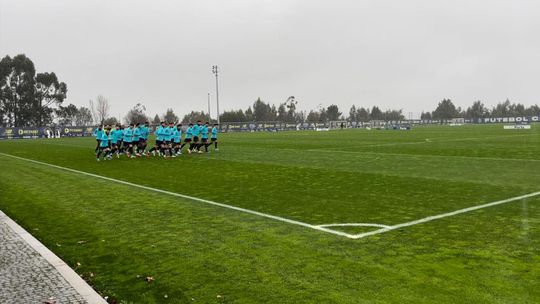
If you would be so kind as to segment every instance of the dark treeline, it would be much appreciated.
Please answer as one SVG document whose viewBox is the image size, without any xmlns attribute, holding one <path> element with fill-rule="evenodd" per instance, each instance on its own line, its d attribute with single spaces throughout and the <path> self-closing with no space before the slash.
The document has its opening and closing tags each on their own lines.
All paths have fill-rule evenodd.
<svg viewBox="0 0 540 304">
<path fill-rule="evenodd" d="M 395 120 L 406 120 L 402 110 L 393 110 L 391 109 L 383 111 L 378 106 L 368 107 L 358 107 L 354 105 L 350 108 L 348 115 L 341 113 L 337 105 L 331 105 L 326 108 L 321 107 L 317 110 L 312 110 L 307 113 L 303 111 L 296 111 L 296 102 L 292 96 L 288 101 L 277 106 L 265 103 L 258 98 L 252 106 L 245 110 L 237 110 L 225 111 L 220 117 L 222 122 L 278 121 L 285 122 L 295 122 L 293 123 L 306 122 L 314 123 L 321 122 L 326 122 L 334 120 L 345 120 L 361 122 L 366 122 L 374 120 L 392 121 Z M 540 115 L 540 108 L 537 104 L 526 108 L 523 104 L 517 103 L 511 103 L 508 99 L 492 108 L 488 108 L 480 101 L 475 101 L 472 105 L 465 109 L 460 107 L 456 107 L 450 99 L 443 99 L 432 112 L 422 112 L 421 119 L 426 120 L 450 120 L 456 118 L 472 119 L 477 118 L 531 116 Z"/>
<path fill-rule="evenodd" d="M 11 127 L 49 126 L 55 124 L 67 126 L 99 124 L 110 125 L 120 123 L 128 124 L 148 121 L 152 124 L 157 124 L 161 121 L 189 123 L 199 120 L 210 121 L 210 116 L 203 111 L 192 111 L 181 118 L 174 113 L 173 109 L 166 109 L 165 113 L 151 117 L 146 114 L 146 108 L 142 103 L 138 103 L 122 118 L 111 116 L 109 100 L 101 95 L 94 100 L 89 100 L 89 107 L 78 107 L 72 104 L 64 105 L 63 102 L 67 94 L 67 84 L 59 81 L 55 73 L 36 73 L 34 63 L 23 54 L 14 57 L 6 56 L 0 60 L 0 127 Z M 402 110 L 389 109 L 381 110 L 378 106 L 366 107 L 352 106 L 347 113 L 343 113 L 335 103 L 327 107 L 319 106 L 317 110 L 301 111 L 297 109 L 298 102 L 293 95 L 277 105 L 264 102 L 259 98 L 246 109 L 224 111 L 220 116 L 220 122 L 254 122 L 277 121 L 289 123 L 311 122 L 316 123 L 340 120 L 363 122 L 375 120 L 405 120 Z M 491 108 L 486 107 L 481 101 L 476 101 L 466 108 L 456 107 L 450 99 L 443 99 L 432 112 L 422 112 L 421 119 L 430 120 L 450 120 L 456 118 L 472 119 L 477 118 L 527 116 L 540 115 L 540 108 L 537 104 L 527 107 L 519 103 L 512 103 L 508 99 Z"/>
<path fill-rule="evenodd" d="M 366 122 L 372 120 L 402 120 L 404 117 L 401 110 L 388 110 L 382 111 L 379 107 L 375 106 L 368 108 L 352 106 L 348 114 L 342 113 L 337 105 L 333 104 L 327 107 L 320 107 L 316 110 L 304 111 L 297 111 L 296 107 L 298 103 L 292 95 L 283 103 L 277 106 L 272 104 L 266 103 L 259 98 L 255 101 L 253 105 L 244 110 L 234 110 L 226 111 L 220 115 L 221 122 L 251 122 L 276 121 L 294 123 L 306 122 L 315 123 L 341 120 L 362 121 Z"/>
<path fill-rule="evenodd" d="M 463 109 L 454 105 L 450 99 L 443 99 L 434 111 L 430 112 L 422 112 L 421 119 L 430 120 L 432 119 L 437 120 L 447 120 L 455 118 L 463 118 L 468 119 L 481 118 L 508 117 L 531 116 L 540 115 L 540 107 L 536 104 L 526 108 L 523 104 L 517 103 L 511 103 L 509 99 L 496 105 L 495 107 L 491 108 L 486 107 L 481 101 L 476 101 L 466 109 Z"/>
</svg>

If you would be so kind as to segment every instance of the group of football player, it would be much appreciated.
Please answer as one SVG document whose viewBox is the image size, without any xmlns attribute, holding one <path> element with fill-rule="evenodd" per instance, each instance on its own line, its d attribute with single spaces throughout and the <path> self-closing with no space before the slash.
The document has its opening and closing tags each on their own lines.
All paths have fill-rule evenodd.
<svg viewBox="0 0 540 304">
<path fill-rule="evenodd" d="M 210 128 L 209 122 L 203 123 L 198 120 L 196 124 L 190 123 L 186 129 L 180 124 L 162 122 L 154 131 L 155 139 L 155 144 L 151 149 L 147 150 L 147 144 L 150 133 L 149 122 L 132 124 L 125 126 L 117 124 L 116 126 L 100 126 L 95 129 L 93 135 L 95 136 L 97 143 L 95 150 L 97 161 L 103 160 L 111 160 L 115 154 L 118 159 L 122 154 L 129 158 L 157 156 L 168 158 L 173 158 L 182 154 L 182 149 L 188 144 L 187 153 L 208 153 L 210 146 L 214 145 L 214 150 L 218 151 L 218 143 L 217 139 L 218 131 L 218 124 L 215 124 Z"/>
</svg>

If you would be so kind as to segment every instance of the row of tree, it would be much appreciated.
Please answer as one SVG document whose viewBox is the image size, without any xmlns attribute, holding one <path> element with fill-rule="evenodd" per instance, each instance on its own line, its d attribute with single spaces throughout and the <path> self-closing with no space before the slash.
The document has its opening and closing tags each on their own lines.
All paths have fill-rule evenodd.
<svg viewBox="0 0 540 304">
<path fill-rule="evenodd" d="M 339 109 L 337 105 L 331 105 L 325 108 L 320 106 L 318 110 L 312 110 L 307 113 L 303 111 L 296 111 L 296 102 L 292 96 L 286 102 L 278 106 L 267 104 L 258 98 L 252 106 L 245 110 L 237 110 L 225 111 L 220 117 L 222 122 L 278 121 L 299 123 L 300 122 L 325 122 L 335 120 L 345 120 L 363 122 L 375 120 L 391 121 L 392 120 L 404 120 L 403 111 L 390 109 L 383 111 L 377 106 L 370 108 L 358 107 L 354 104 L 349 111 L 348 116 L 344 115 Z M 475 118 L 533 116 L 540 115 L 540 108 L 537 104 L 527 107 L 519 103 L 511 103 L 508 99 L 498 104 L 491 109 L 487 107 L 480 101 L 475 101 L 472 105 L 465 109 L 460 107 L 456 107 L 450 99 L 443 99 L 432 112 L 422 112 L 421 119 L 426 120 L 450 120 L 456 118 L 474 119 Z"/>
<path fill-rule="evenodd" d="M 402 110 L 388 110 L 382 111 L 379 107 L 375 106 L 368 108 L 352 106 L 349 111 L 348 116 L 341 112 L 337 105 L 331 105 L 327 107 L 321 107 L 317 110 L 312 110 L 307 113 L 303 111 L 296 111 L 297 100 L 292 96 L 277 107 L 265 102 L 258 98 L 253 105 L 244 110 L 234 110 L 226 111 L 220 115 L 220 122 L 253 122 L 278 121 L 292 123 L 308 122 L 313 123 L 341 120 L 364 122 L 375 120 L 405 120 Z M 434 111 L 421 113 L 421 119 L 450 120 L 456 118 L 464 118 L 471 119 L 475 118 L 496 117 L 529 116 L 540 115 L 540 108 L 536 105 L 526 107 L 521 104 L 512 103 L 508 100 L 498 104 L 490 110 L 480 101 L 475 102 L 465 110 L 455 106 L 450 99 L 443 99 Z M 58 118 L 58 123 L 62 125 L 82 125 L 89 124 L 93 121 L 107 125 L 121 123 L 117 118 L 109 116 L 109 102 L 104 96 L 98 96 L 96 102 L 89 100 L 90 108 L 82 107 L 78 108 L 71 104 L 66 107 L 60 106 L 55 112 Z M 197 121 L 212 121 L 207 113 L 199 111 L 192 111 L 181 118 L 171 109 L 167 109 L 165 113 L 161 115 L 156 114 L 152 119 L 147 115 L 145 106 L 138 102 L 127 114 L 121 122 L 126 123 L 142 123 L 147 121 L 153 124 L 158 124 L 162 121 L 187 123 Z"/>
<path fill-rule="evenodd" d="M 54 108 L 62 103 L 66 97 L 67 91 L 67 87 L 65 83 L 59 81 L 55 73 L 37 73 L 33 62 L 23 54 L 14 57 L 6 56 L 0 60 L 0 125 L 4 126 L 15 127 L 42 125 L 51 124 L 54 116 Z"/>
<path fill-rule="evenodd" d="M 63 102 L 67 93 L 66 83 L 59 81 L 54 73 L 36 73 L 33 62 L 23 54 L 13 57 L 5 56 L 0 62 L 0 126 L 9 127 L 43 126 L 55 123 L 62 125 L 77 125 L 129 123 L 140 123 L 148 121 L 155 125 L 162 121 L 177 122 L 210 121 L 209 114 L 202 111 L 192 111 L 181 118 L 170 108 L 162 115 L 156 114 L 152 119 L 146 113 L 146 107 L 138 102 L 126 115 L 121 122 L 110 114 L 110 101 L 101 95 L 94 100 L 89 100 L 89 107 L 78 107 L 72 104 L 64 106 Z M 345 120 L 366 122 L 373 120 L 405 120 L 402 110 L 389 109 L 384 111 L 376 106 L 368 108 L 352 106 L 347 115 L 341 112 L 337 105 L 333 104 L 327 107 L 320 106 L 315 111 L 297 111 L 298 103 L 294 96 L 290 96 L 284 102 L 277 105 L 267 103 L 259 98 L 247 110 L 237 109 L 223 112 L 220 116 L 220 122 L 249 122 L 278 121 L 292 123 L 309 122 L 313 123 L 340 120 Z M 527 107 L 519 103 L 512 103 L 507 100 L 490 109 L 480 101 L 476 101 L 466 109 L 456 107 L 450 99 L 443 99 L 437 106 L 435 110 L 430 112 L 422 112 L 421 119 L 449 120 L 456 118 L 471 118 L 526 116 L 540 115 L 540 107 L 536 105 Z"/>
<path fill-rule="evenodd" d="M 292 123 L 308 122 L 313 123 L 342 120 L 360 121 L 381 120 L 398 120 L 403 119 L 402 110 L 391 110 L 381 111 L 379 107 L 374 106 L 370 109 L 368 108 L 352 106 L 347 117 L 342 113 L 337 105 L 333 104 L 327 107 L 319 106 L 318 110 L 304 111 L 296 111 L 297 100 L 292 96 L 277 107 L 263 101 L 259 98 L 254 102 L 253 106 L 245 110 L 237 110 L 225 111 L 220 117 L 221 122 L 247 122 L 278 121 Z"/>
<path fill-rule="evenodd" d="M 509 99 L 503 102 L 499 103 L 491 109 L 487 107 L 480 101 L 476 101 L 466 109 L 462 109 L 461 107 L 456 107 L 450 99 L 443 99 L 434 111 L 430 112 L 422 112 L 421 119 L 430 120 L 432 119 L 437 120 L 448 120 L 456 118 L 474 119 L 477 118 L 506 117 L 533 116 L 540 115 L 540 107 L 536 104 L 526 108 L 523 104 L 517 103 L 511 103 Z"/>
</svg>

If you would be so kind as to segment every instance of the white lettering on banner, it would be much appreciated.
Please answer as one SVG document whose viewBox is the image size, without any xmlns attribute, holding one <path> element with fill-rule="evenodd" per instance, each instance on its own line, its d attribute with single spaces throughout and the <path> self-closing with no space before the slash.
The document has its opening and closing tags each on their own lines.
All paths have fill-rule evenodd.
<svg viewBox="0 0 540 304">
<path fill-rule="evenodd" d="M 486 118 L 477 120 L 480 122 L 487 123 L 510 123 L 514 122 L 521 123 L 540 122 L 540 116 L 535 116 L 527 117 L 523 116 L 520 116 L 516 117 L 502 117 Z"/>
</svg>

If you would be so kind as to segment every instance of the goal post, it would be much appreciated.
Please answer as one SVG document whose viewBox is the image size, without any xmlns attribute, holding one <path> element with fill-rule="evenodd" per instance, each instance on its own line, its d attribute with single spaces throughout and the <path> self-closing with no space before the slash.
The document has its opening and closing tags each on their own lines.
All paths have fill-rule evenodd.
<svg viewBox="0 0 540 304">
<path fill-rule="evenodd" d="M 347 121 L 343 120 L 341 121 L 330 121 L 329 124 L 329 129 L 344 129 L 349 127 L 349 125 Z"/>
</svg>

